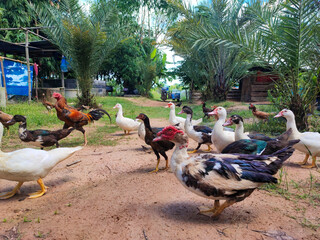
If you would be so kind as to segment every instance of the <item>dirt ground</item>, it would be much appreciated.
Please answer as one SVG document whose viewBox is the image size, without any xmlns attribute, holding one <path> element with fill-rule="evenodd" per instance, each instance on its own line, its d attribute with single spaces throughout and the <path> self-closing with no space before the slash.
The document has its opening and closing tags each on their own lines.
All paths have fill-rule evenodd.
<svg viewBox="0 0 320 240">
<path fill-rule="evenodd" d="M 44 196 L 36 199 L 27 199 L 27 194 L 37 191 L 39 187 L 36 182 L 28 182 L 23 185 L 19 194 L 7 200 L 2 200 L 0 204 L 0 239 L 34 239 L 38 238 L 49 239 L 138 239 L 146 240 L 179 239 L 201 240 L 214 239 L 320 239 L 320 228 L 313 229 L 309 226 L 311 221 L 314 226 L 320 223 L 320 209 L 319 204 L 312 204 L 307 201 L 298 201 L 287 199 L 263 190 L 257 190 L 247 199 L 228 208 L 221 214 L 220 218 L 215 220 L 199 214 L 197 208 L 202 205 L 212 205 L 213 201 L 199 197 L 185 189 L 170 171 L 161 171 L 156 174 L 147 173 L 155 168 L 156 162 L 154 154 L 142 149 L 141 145 L 147 146 L 143 141 L 139 139 L 136 132 L 122 138 L 123 131 L 112 134 L 114 138 L 119 138 L 119 145 L 112 147 L 105 146 L 101 147 L 88 146 L 54 168 L 44 180 L 45 184 L 50 187 Z M 308 179 L 311 173 L 316 179 L 320 178 L 320 173 L 315 170 L 303 169 L 295 163 L 303 159 L 304 155 L 296 151 L 291 158 L 287 161 L 284 167 L 288 175 L 288 179 L 293 179 L 298 182 Z M 17 183 L 4 180 L 0 180 L 0 192 L 11 190 Z M 157 119 L 152 119 L 151 124 L 158 127 L 167 125 L 168 121 Z M 190 149 L 196 148 L 196 143 L 190 141 Z M 69 166 L 66 165 L 80 159 L 79 163 Z M 160 165 L 161 169 L 166 165 L 163 159 Z M 172 155 L 172 149 L 167 155 Z"/>
</svg>

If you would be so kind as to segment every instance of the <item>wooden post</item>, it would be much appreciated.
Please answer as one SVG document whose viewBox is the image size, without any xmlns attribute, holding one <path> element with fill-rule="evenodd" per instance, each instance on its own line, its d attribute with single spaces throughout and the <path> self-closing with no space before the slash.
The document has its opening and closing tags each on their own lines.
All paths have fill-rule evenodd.
<svg viewBox="0 0 320 240">
<path fill-rule="evenodd" d="M 28 101 L 30 104 L 31 100 L 31 83 L 30 64 L 29 53 L 28 44 L 29 46 L 28 39 L 28 30 L 26 30 L 25 33 L 26 41 L 25 46 L 25 50 L 27 63 L 28 79 Z"/>
<path fill-rule="evenodd" d="M 4 71 L 3 60 L 3 59 L 2 57 L 0 61 L 1 63 L 1 69 L 2 73 L 3 85 L 5 92 L 5 97 L 7 101 L 7 94 L 6 83 Z"/>
<path fill-rule="evenodd" d="M 63 96 L 65 96 L 65 85 L 64 76 L 64 72 L 61 72 L 61 78 L 62 92 Z"/>
</svg>

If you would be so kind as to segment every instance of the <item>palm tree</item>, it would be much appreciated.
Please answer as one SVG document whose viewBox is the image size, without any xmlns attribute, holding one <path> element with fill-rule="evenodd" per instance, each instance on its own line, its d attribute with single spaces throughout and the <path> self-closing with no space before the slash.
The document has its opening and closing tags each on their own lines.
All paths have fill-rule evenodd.
<svg viewBox="0 0 320 240">
<path fill-rule="evenodd" d="M 178 55 L 182 57 L 187 61 L 195 63 L 193 67 L 198 67 L 198 72 L 203 74 L 200 76 L 193 76 L 192 82 L 196 85 L 203 85 L 199 80 L 205 78 L 206 82 L 202 89 L 207 98 L 218 100 L 225 100 L 228 92 L 234 84 L 240 81 L 248 71 L 250 65 L 250 61 L 244 61 L 245 54 L 240 54 L 240 50 L 235 48 L 228 48 L 227 46 L 215 44 L 215 41 L 200 41 L 211 35 L 217 27 L 223 27 L 235 32 L 238 27 L 244 25 L 245 21 L 242 20 L 241 11 L 241 7 L 245 1 L 236 1 L 232 2 L 225 0 L 212 1 L 212 4 L 207 6 L 199 6 L 197 10 L 189 8 L 177 1 L 171 1 L 185 18 L 170 29 L 168 34 L 169 42 Z"/>
<path fill-rule="evenodd" d="M 236 31 L 230 30 L 226 27 L 222 25 L 213 28 L 210 34 L 197 36 L 199 45 L 207 45 L 213 42 L 219 45 L 242 50 L 240 52 L 253 59 L 255 64 L 261 66 L 268 68 L 273 73 L 277 74 L 280 79 L 275 82 L 275 89 L 270 93 L 271 99 L 278 108 L 289 108 L 296 114 L 297 124 L 299 129 L 306 129 L 308 125 L 307 118 L 307 114 L 311 112 L 311 108 L 319 91 L 319 20 L 319 8 L 317 1 L 311 0 L 290 0 L 284 1 L 280 4 L 274 1 L 267 3 L 263 1 L 258 0 L 250 2 L 247 7 L 243 9 L 246 20 L 245 28 L 238 27 Z"/>
<path fill-rule="evenodd" d="M 117 13 L 111 4 L 108 4 L 108 2 L 102 1 L 100 6 L 95 8 L 91 15 L 87 15 L 80 7 L 77 0 L 61 0 L 59 4 L 59 9 L 51 7 L 49 4 L 30 5 L 35 12 L 43 26 L 50 27 L 45 29 L 45 32 L 51 41 L 59 47 L 61 51 L 68 59 L 71 67 L 77 77 L 81 94 L 78 98 L 80 105 L 93 105 L 94 101 L 91 92 L 93 81 L 93 77 L 97 72 L 104 58 L 116 44 L 120 40 L 119 33 L 119 27 L 117 23 Z"/>
</svg>

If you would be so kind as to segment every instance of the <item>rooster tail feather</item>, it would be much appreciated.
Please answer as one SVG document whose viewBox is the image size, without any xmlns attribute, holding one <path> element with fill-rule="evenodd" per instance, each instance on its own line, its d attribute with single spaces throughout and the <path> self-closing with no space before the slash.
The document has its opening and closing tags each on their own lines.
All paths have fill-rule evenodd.
<svg viewBox="0 0 320 240">
<path fill-rule="evenodd" d="M 102 109 L 95 109 L 91 111 L 87 114 L 89 116 L 91 120 L 96 120 L 96 121 L 103 117 L 104 113 L 105 114 L 109 117 L 111 123 L 111 118 L 107 111 L 106 111 Z"/>
</svg>

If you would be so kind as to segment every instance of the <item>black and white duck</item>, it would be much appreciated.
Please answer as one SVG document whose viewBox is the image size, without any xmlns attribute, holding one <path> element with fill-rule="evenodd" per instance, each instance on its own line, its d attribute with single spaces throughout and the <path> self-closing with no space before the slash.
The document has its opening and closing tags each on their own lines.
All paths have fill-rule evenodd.
<svg viewBox="0 0 320 240">
<path fill-rule="evenodd" d="M 224 209 L 235 203 L 243 200 L 249 196 L 257 188 L 265 183 L 276 183 L 277 179 L 273 176 L 281 167 L 284 161 L 290 157 L 295 150 L 290 147 L 281 150 L 271 155 L 224 154 L 214 154 L 208 153 L 195 156 L 189 157 L 187 152 L 188 140 L 187 136 L 183 131 L 179 130 L 172 126 L 163 129 L 153 141 L 162 141 L 164 140 L 173 142 L 176 146 L 171 158 L 170 166 L 180 183 L 189 190 L 199 196 L 215 200 L 213 208 L 200 209 L 200 213 L 214 217 L 219 216 Z M 219 205 L 221 200 L 226 200 L 223 204 Z"/>
<path fill-rule="evenodd" d="M 202 144 L 206 144 L 208 147 L 207 151 L 211 151 L 211 149 L 210 145 L 212 145 L 211 138 L 212 129 L 210 127 L 204 126 L 193 126 L 192 122 L 193 112 L 191 108 L 187 106 L 184 106 L 179 114 L 185 113 L 187 116 L 184 126 L 185 128 L 185 132 L 188 136 L 190 138 L 197 142 L 198 144 L 197 148 L 189 153 L 194 153 L 198 151 Z"/>
<path fill-rule="evenodd" d="M 42 149 L 45 147 L 49 147 L 54 145 L 58 148 L 60 146 L 58 141 L 68 136 L 74 129 L 75 128 L 63 129 L 55 130 L 55 131 L 39 129 L 35 130 L 28 130 L 27 127 L 27 118 L 21 115 L 16 115 L 8 122 L 13 123 L 19 122 L 19 138 L 24 142 L 30 143 L 30 144 L 41 148 Z"/>
</svg>

